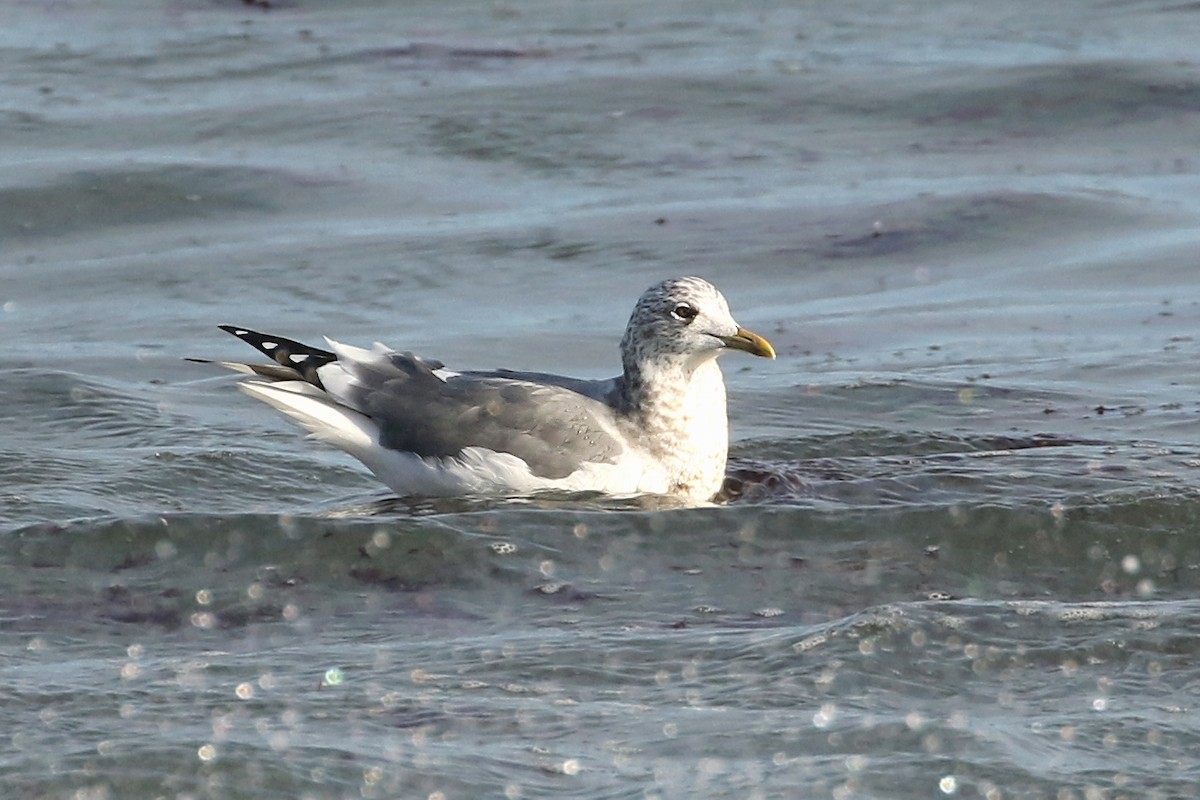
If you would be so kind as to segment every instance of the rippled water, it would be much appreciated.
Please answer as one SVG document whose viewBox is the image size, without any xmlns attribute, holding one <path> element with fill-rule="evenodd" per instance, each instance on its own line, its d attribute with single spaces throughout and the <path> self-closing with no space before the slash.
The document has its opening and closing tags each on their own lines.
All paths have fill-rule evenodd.
<svg viewBox="0 0 1200 800">
<path fill-rule="evenodd" d="M 725 3 L 263 3 L 11 3 L 0 9 L 0 333 L 0 667 L 4 680 L 0 772 L 12 797 L 816 798 L 1185 798 L 1199 782 L 1200 403 L 1197 399 L 1200 94 L 1194 3 L 761 4 L 737 10 Z M 248 357 L 218 322 L 365 344 L 377 339 L 464 367 L 510 366 L 606 377 L 633 298 L 657 278 L 697 272 L 723 287 L 739 320 L 776 343 L 779 361 L 725 358 L 734 438 L 727 503 L 689 510 L 657 498 L 394 499 L 350 460 L 313 444 L 189 357 Z"/>
</svg>

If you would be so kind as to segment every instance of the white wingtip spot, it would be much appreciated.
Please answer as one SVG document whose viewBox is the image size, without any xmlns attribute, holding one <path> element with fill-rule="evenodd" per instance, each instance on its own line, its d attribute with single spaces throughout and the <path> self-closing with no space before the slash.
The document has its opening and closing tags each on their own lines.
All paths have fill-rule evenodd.
<svg viewBox="0 0 1200 800">
<path fill-rule="evenodd" d="M 305 361 L 309 357 L 304 354 L 292 354 L 288 356 L 290 361 L 295 364 L 299 364 Z"/>
<path fill-rule="evenodd" d="M 261 344 L 261 347 L 266 350 L 272 350 L 278 347 L 278 343 L 266 341 Z"/>
</svg>

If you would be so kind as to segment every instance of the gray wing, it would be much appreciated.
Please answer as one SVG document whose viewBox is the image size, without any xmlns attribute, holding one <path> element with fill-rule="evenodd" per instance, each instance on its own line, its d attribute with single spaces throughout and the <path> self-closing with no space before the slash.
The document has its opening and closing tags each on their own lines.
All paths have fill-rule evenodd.
<svg viewBox="0 0 1200 800">
<path fill-rule="evenodd" d="M 383 446 L 429 457 L 454 456 L 467 447 L 479 447 L 513 455 L 525 461 L 533 474 L 549 479 L 565 478 L 586 462 L 613 463 L 626 447 L 611 431 L 616 427 L 616 411 L 601 400 L 567 387 L 591 385 L 599 393 L 604 383 L 561 378 L 562 384 L 536 379 L 557 377 L 507 372 L 439 373 L 437 362 L 427 362 L 409 353 L 371 351 L 366 359 L 361 352 L 333 344 L 339 360 L 318 370 L 327 391 L 342 403 L 372 418 L 380 427 Z"/>
<path fill-rule="evenodd" d="M 623 379 L 619 377 L 605 380 L 591 380 L 574 378 L 546 373 L 517 371 L 506 369 L 499 369 L 492 372 L 470 372 L 462 374 L 483 377 L 496 377 L 564 388 L 581 395 L 601 402 L 613 408 L 618 408 Z M 442 367 L 440 363 L 435 369 Z"/>
</svg>

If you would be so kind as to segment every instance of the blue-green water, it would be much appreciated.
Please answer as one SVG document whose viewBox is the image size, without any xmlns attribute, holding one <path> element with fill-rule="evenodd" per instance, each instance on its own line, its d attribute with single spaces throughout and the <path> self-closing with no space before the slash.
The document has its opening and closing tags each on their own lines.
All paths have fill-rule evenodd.
<svg viewBox="0 0 1200 800">
<path fill-rule="evenodd" d="M 0 9 L 0 335 L 0 768 L 6 797 L 421 798 L 1191 798 L 1199 781 L 1200 407 L 1196 332 L 1200 316 L 1200 74 L 1194 44 L 1200 11 L 1186 4 L 831 4 L 603 3 L 142 3 L 9 4 Z M 727 504 L 687 510 L 657 499 L 397 500 L 350 460 L 310 442 L 215 372 L 181 358 L 250 356 L 214 325 L 234 322 L 306 340 L 382 341 L 463 367 L 509 366 L 600 377 L 616 371 L 616 343 L 634 298 L 655 279 L 695 272 L 723 288 L 739 321 L 775 342 L 779 361 L 725 359 L 734 442 Z"/>
</svg>

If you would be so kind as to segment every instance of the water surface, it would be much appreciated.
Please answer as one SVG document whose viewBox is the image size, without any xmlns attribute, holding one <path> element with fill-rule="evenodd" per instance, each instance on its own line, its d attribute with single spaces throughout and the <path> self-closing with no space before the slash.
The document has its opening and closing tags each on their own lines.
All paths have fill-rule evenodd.
<svg viewBox="0 0 1200 800">
<path fill-rule="evenodd" d="M 0 596 L 5 784 L 20 796 L 107 797 L 1054 798 L 1191 797 L 1200 778 L 1196 722 L 1200 452 L 1196 365 L 1200 88 L 1192 4 L 759 4 L 734 11 L 725 3 L 276 3 L 9 3 L 0 32 L 0 159 Z M 379 340 L 463 367 L 514 367 L 607 377 L 633 299 L 659 278 L 695 272 L 723 288 L 740 322 L 774 341 L 779 361 L 725 358 L 734 440 L 726 504 L 687 510 L 657 498 L 394 499 L 351 460 L 315 445 L 233 388 L 233 379 L 181 359 L 251 355 L 214 325 L 234 322 L 302 339 Z"/>
</svg>

